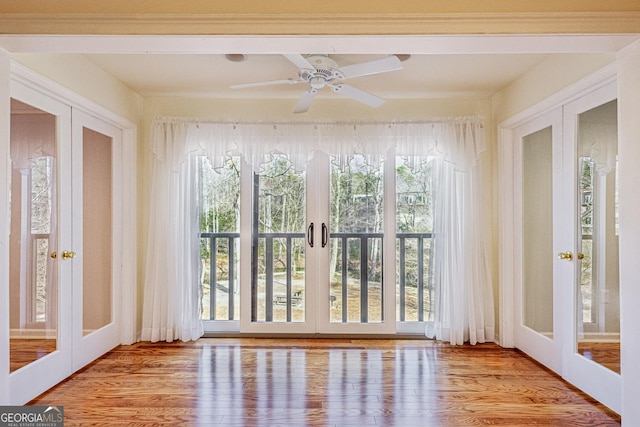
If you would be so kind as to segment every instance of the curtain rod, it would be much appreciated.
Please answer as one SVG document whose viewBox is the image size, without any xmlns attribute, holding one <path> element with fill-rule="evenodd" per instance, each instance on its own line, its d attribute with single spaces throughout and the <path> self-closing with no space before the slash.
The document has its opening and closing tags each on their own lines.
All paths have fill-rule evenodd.
<svg viewBox="0 0 640 427">
<path fill-rule="evenodd" d="M 301 125 L 333 126 L 337 125 L 350 126 L 370 126 L 377 125 L 390 126 L 413 125 L 427 125 L 464 122 L 478 122 L 483 126 L 483 117 L 478 115 L 473 116 L 463 116 L 415 121 L 391 121 L 387 122 L 371 121 L 252 121 L 234 121 L 230 120 L 226 121 L 215 120 L 203 118 L 178 117 L 170 116 L 155 116 L 153 121 L 160 121 L 164 122 L 171 121 L 180 121 L 188 123 L 200 124 L 223 125 L 271 125 L 275 126 L 286 125 L 290 126 Z"/>
</svg>

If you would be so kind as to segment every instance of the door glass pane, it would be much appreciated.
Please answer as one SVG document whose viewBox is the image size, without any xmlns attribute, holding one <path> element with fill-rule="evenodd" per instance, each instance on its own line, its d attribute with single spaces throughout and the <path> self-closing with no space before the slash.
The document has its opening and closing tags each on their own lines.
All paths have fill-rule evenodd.
<svg viewBox="0 0 640 427">
<path fill-rule="evenodd" d="M 396 305 L 397 321 L 406 322 L 416 321 L 420 322 L 433 320 L 433 307 L 434 287 L 431 264 L 433 212 L 432 213 L 431 161 L 411 167 L 398 157 L 396 161 L 396 260 L 397 288 Z"/>
<path fill-rule="evenodd" d="M 57 349 L 57 288 L 55 260 L 50 256 L 55 249 L 56 217 L 56 117 L 38 109 L 15 100 L 11 100 L 10 154 L 11 162 L 9 276 L 10 280 L 10 372 L 14 371 L 48 354 Z"/>
<path fill-rule="evenodd" d="M 202 276 L 201 280 L 202 292 L 202 320 L 239 320 L 239 255 L 240 187 L 240 162 L 238 157 L 228 159 L 221 168 L 214 168 L 208 157 L 198 157 L 198 166 L 201 178 L 199 188 L 201 212 L 201 254 Z"/>
<path fill-rule="evenodd" d="M 305 204 L 306 200 L 305 187 L 305 174 L 296 172 L 285 155 L 274 155 L 269 163 L 263 165 L 264 171 L 254 175 L 254 222 L 252 276 L 252 322 L 305 322 L 305 276 Z"/>
<path fill-rule="evenodd" d="M 553 191 L 552 178 L 552 128 L 549 127 L 526 136 L 522 139 L 523 179 L 522 193 L 523 203 L 522 223 L 523 227 L 523 321 L 524 325 L 548 337 L 553 337 L 553 240 L 552 195 Z"/>
<path fill-rule="evenodd" d="M 382 255 L 383 217 L 383 168 L 381 162 L 373 162 L 363 155 L 355 155 L 348 158 L 333 157 L 331 163 L 330 208 L 331 212 L 330 227 L 330 276 L 331 322 L 352 323 L 383 322 Z"/>
<path fill-rule="evenodd" d="M 83 267 L 83 336 L 112 323 L 112 318 L 112 175 L 112 138 L 87 128 L 83 128 L 82 150 L 83 154 L 83 250 L 81 256 Z"/>
<path fill-rule="evenodd" d="M 620 323 L 619 310 L 620 306 L 619 281 L 617 207 L 618 201 L 617 164 L 617 104 L 615 100 L 578 115 L 578 190 L 579 223 L 578 236 L 578 261 L 580 266 L 577 286 L 578 304 L 577 311 L 578 349 L 579 353 L 616 372 L 620 373 L 620 345 L 619 341 Z"/>
</svg>

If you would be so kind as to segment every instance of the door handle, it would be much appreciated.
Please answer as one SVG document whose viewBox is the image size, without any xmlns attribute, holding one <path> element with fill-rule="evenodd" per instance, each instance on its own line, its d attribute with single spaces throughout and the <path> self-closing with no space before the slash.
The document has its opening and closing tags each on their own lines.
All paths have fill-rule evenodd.
<svg viewBox="0 0 640 427">
<path fill-rule="evenodd" d="M 309 246 L 313 248 L 314 246 L 314 224 L 315 223 L 311 222 L 307 230 L 307 239 Z"/>
<path fill-rule="evenodd" d="M 73 251 L 68 251 L 66 250 L 62 252 L 62 259 L 66 260 L 68 259 L 72 259 L 76 257 L 76 253 Z M 57 259 L 58 254 L 55 251 L 51 253 L 50 256 L 53 259 Z"/>
<path fill-rule="evenodd" d="M 329 235 L 328 234 L 328 228 L 325 223 L 322 223 L 322 240 L 321 244 L 322 248 L 326 247 L 328 240 Z"/>
<path fill-rule="evenodd" d="M 568 251 L 566 252 L 561 252 L 558 254 L 558 258 L 562 260 L 572 261 L 573 257 L 573 256 L 572 252 Z"/>
</svg>

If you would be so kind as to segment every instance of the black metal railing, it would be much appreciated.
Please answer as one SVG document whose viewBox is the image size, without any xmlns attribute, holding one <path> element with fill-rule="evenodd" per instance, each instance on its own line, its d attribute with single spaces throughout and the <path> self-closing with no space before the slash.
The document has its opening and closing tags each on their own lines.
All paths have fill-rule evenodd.
<svg viewBox="0 0 640 427">
<path fill-rule="evenodd" d="M 272 322 L 274 318 L 274 305 L 284 305 L 286 309 L 286 322 L 292 322 L 292 307 L 304 303 L 304 298 L 294 292 L 293 264 L 294 244 L 305 245 L 306 233 L 258 233 L 253 245 L 252 280 L 252 321 L 258 321 L 258 284 L 260 277 L 264 277 L 264 321 Z M 396 233 L 398 273 L 397 291 L 399 299 L 399 321 L 407 321 L 406 311 L 407 305 L 407 287 L 416 287 L 417 322 L 427 320 L 432 307 L 434 289 L 431 251 L 433 242 L 432 233 Z M 202 232 L 200 237 L 207 242 L 210 269 L 209 274 L 210 292 L 209 296 L 210 320 L 233 320 L 235 315 L 234 310 L 234 291 L 237 285 L 236 254 L 240 233 L 206 233 Z M 375 239 L 380 239 L 380 260 L 382 260 L 383 233 L 330 233 L 329 238 L 341 251 L 340 265 L 336 272 L 340 272 L 341 300 L 342 311 L 340 317 L 343 323 L 348 322 L 348 289 L 350 273 L 349 241 L 359 241 L 360 315 L 360 322 L 365 323 L 370 321 L 368 312 L 371 262 L 370 257 L 371 242 Z M 227 252 L 225 265 L 220 266 L 227 271 L 227 288 L 218 279 L 218 247 L 221 240 L 226 241 Z M 276 262 L 283 263 L 284 294 L 273 294 L 276 283 Z M 228 305 L 228 317 L 224 319 L 217 319 L 216 308 L 218 304 Z M 274 256 L 274 241 L 279 240 L 284 256 L 282 260 Z M 227 292 L 227 301 L 217 301 L 216 290 Z M 412 274 L 408 274 L 409 269 L 413 269 Z M 382 284 L 382 276 L 378 280 Z"/>
<path fill-rule="evenodd" d="M 349 240 L 354 240 L 359 241 L 360 276 L 360 322 L 365 323 L 369 322 L 369 315 L 368 311 L 369 305 L 369 272 L 370 268 L 369 249 L 369 241 L 373 239 L 380 239 L 380 247 L 382 255 L 382 241 L 383 233 L 330 233 L 330 240 L 338 239 L 338 244 L 342 254 L 340 270 L 341 274 L 341 308 L 342 306 L 341 319 L 342 323 L 348 323 L 348 294 L 349 262 L 349 253 L 348 244 Z M 382 283 L 382 277 L 379 282 Z"/>
<path fill-rule="evenodd" d="M 258 291 L 259 259 L 259 244 L 260 240 L 264 240 L 264 263 L 263 263 L 265 283 L 265 322 L 272 322 L 274 318 L 274 304 L 284 304 L 286 309 L 286 322 L 292 322 L 292 307 L 294 303 L 299 304 L 303 301 L 301 296 L 293 296 L 293 256 L 294 242 L 296 239 L 301 241 L 301 245 L 304 245 L 305 233 L 294 233 L 278 232 L 276 233 L 257 233 L 258 242 L 254 242 L 253 249 L 253 260 L 252 264 L 253 268 L 252 289 L 252 321 L 257 321 Z M 284 262 L 285 282 L 285 291 L 284 295 L 274 295 L 275 273 L 274 242 L 278 239 L 284 241 L 284 246 L 285 258 Z"/>
<path fill-rule="evenodd" d="M 427 313 L 431 312 L 434 290 L 432 270 L 433 258 L 431 254 L 433 240 L 432 233 L 397 233 L 398 271 L 399 278 L 398 282 L 399 304 L 400 308 L 399 319 L 402 322 L 406 321 L 407 269 L 407 241 L 416 240 L 415 250 L 416 262 L 416 271 L 414 283 L 416 287 L 417 303 L 417 321 L 421 322 L 425 320 L 425 304 L 427 304 Z M 428 257 L 427 265 L 425 265 L 425 250 Z M 425 301 L 425 290 L 427 294 L 427 301 Z"/>
<path fill-rule="evenodd" d="M 209 298 L 209 320 L 235 320 L 235 290 L 237 285 L 236 258 L 236 246 L 239 241 L 240 233 L 218 233 L 200 232 L 201 241 L 207 241 L 204 245 L 206 247 L 209 260 L 209 283 L 210 287 Z M 222 268 L 226 268 L 228 278 L 226 287 L 218 279 L 218 257 L 219 253 L 218 249 L 220 241 L 226 241 L 227 246 L 226 263 Z M 216 314 L 218 305 L 217 294 L 218 289 L 227 293 L 227 301 L 225 301 L 227 308 L 227 315 L 226 319 L 219 319 Z"/>
</svg>

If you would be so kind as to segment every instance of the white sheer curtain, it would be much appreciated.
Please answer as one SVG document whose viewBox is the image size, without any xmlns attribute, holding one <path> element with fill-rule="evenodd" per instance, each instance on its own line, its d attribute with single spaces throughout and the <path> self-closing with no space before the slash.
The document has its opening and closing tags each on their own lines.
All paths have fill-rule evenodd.
<svg viewBox="0 0 640 427">
<path fill-rule="evenodd" d="M 436 160 L 435 174 L 434 221 L 434 252 L 435 296 L 434 321 L 427 324 L 426 333 L 428 337 L 448 341 L 452 344 L 461 344 L 468 341 L 472 344 L 494 340 L 493 304 L 492 291 L 489 274 L 486 242 L 483 237 L 482 202 L 477 193 L 477 183 L 471 171 L 458 171 L 453 164 L 447 162 L 441 157 Z"/>
<path fill-rule="evenodd" d="M 484 217 L 483 177 L 479 162 L 481 154 L 486 148 L 486 144 L 481 120 L 477 118 L 462 118 L 442 121 L 423 128 L 421 132 L 411 132 L 404 135 L 398 143 L 397 152 L 407 157 L 416 167 L 420 162 L 420 158 L 431 157 L 434 165 L 432 170 L 434 186 L 433 239 L 433 273 L 435 277 L 435 297 L 432 321 L 428 321 L 425 330 L 425 336 L 457 344 L 468 342 L 474 344 L 494 340 L 495 329 L 493 296 L 488 256 L 489 250 Z"/>
<path fill-rule="evenodd" d="M 481 118 L 471 117 L 416 123 L 220 123 L 174 118 L 155 118 L 152 134 L 153 167 L 146 269 L 142 339 L 151 341 L 180 339 L 190 341 L 204 334 L 199 309 L 199 224 L 193 159 L 193 154 L 209 156 L 215 166 L 220 166 L 229 152 L 237 152 L 256 171 L 275 152 L 288 154 L 296 169 L 301 170 L 317 149 L 341 157 L 356 153 L 368 155 L 372 160 L 378 159 L 394 146 L 397 153 L 419 163 L 421 157 L 436 157 L 437 166 L 434 223 L 436 288 L 435 321 L 428 323 L 426 335 L 456 344 L 468 341 L 474 343 L 494 340 L 493 298 L 488 264 L 488 253 L 483 216 L 482 177 L 478 161 L 486 146 Z"/>
<path fill-rule="evenodd" d="M 151 189 L 143 308 L 142 341 L 152 341 L 195 340 L 203 335 L 204 331 L 200 318 L 199 251 L 199 224 L 196 192 L 191 190 L 196 185 L 195 158 L 188 155 L 187 134 L 188 124 L 176 121 L 156 122 L 153 127 L 151 148 L 154 156 L 152 164 Z"/>
</svg>

